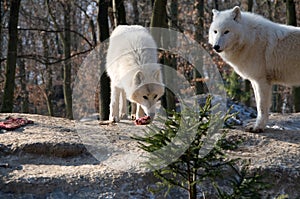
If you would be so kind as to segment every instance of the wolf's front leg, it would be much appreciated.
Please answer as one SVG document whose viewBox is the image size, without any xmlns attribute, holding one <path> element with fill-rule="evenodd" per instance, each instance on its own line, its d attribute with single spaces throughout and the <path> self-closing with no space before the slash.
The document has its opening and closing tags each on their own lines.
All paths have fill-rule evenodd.
<svg viewBox="0 0 300 199">
<path fill-rule="evenodd" d="M 136 116 L 137 110 L 137 104 L 135 102 L 131 102 L 131 119 L 134 120 L 135 120 L 137 115 Z"/>
<path fill-rule="evenodd" d="M 135 105 L 137 106 L 136 113 L 136 119 L 138 119 L 145 116 L 145 113 L 140 104 Z"/>
<path fill-rule="evenodd" d="M 126 94 L 124 90 L 125 89 L 121 89 L 120 91 L 122 99 L 122 104 L 120 116 L 121 119 L 127 119 L 127 101 Z"/>
<path fill-rule="evenodd" d="M 266 124 L 268 120 L 269 113 L 269 109 L 271 104 L 271 97 L 272 85 L 270 84 L 266 81 L 253 81 L 251 82 L 254 90 L 255 97 L 257 109 L 257 115 L 256 122 L 254 126 L 255 127 L 248 127 L 246 130 L 253 132 L 262 132 L 265 128 Z"/>
<path fill-rule="evenodd" d="M 112 86 L 111 87 L 111 94 L 110 111 L 109 120 L 115 122 L 119 122 L 120 118 L 119 120 L 119 104 L 120 90 L 119 88 Z"/>
</svg>

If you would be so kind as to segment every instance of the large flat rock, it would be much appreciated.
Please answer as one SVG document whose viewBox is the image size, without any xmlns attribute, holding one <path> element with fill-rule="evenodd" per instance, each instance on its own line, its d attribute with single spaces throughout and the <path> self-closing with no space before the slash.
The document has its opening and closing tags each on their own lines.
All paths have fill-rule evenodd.
<svg viewBox="0 0 300 199">
<path fill-rule="evenodd" d="M 0 132 L 0 198 L 113 198 L 163 198 L 162 194 L 153 195 L 147 189 L 155 185 L 156 179 L 142 165 L 145 152 L 137 147 L 137 142 L 131 139 L 132 135 L 136 134 L 140 135 L 144 133 L 145 126 L 135 126 L 132 121 L 123 121 L 116 125 L 99 125 L 96 120 L 81 122 L 58 118 L 37 115 L 21 114 L 9 114 L 17 117 L 25 117 L 34 121 L 34 123 L 13 131 Z M 269 196 L 274 197 L 280 194 L 288 194 L 290 198 L 300 197 L 300 131 L 297 127 L 300 122 L 300 114 L 283 115 L 272 115 L 268 128 L 264 133 L 256 134 L 244 132 L 242 126 L 228 132 L 228 139 L 241 139 L 245 141 L 236 149 L 227 153 L 232 157 L 237 157 L 251 160 L 250 170 L 259 172 L 266 175 L 265 182 L 274 186 L 264 194 L 266 198 Z M 185 198 L 185 194 L 175 189 L 166 198 Z M 0 114 L 0 118 L 4 119 L 8 114 Z"/>
</svg>

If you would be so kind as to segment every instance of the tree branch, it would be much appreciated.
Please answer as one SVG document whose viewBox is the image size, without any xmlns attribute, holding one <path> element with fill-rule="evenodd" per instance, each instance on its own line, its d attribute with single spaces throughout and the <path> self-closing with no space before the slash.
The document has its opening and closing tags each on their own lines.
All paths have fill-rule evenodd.
<svg viewBox="0 0 300 199">
<path fill-rule="evenodd" d="M 83 40 L 87 42 L 90 47 L 94 47 L 94 45 L 82 34 L 74 30 L 65 29 L 59 30 L 60 29 L 56 30 L 51 30 L 36 28 L 20 28 L 17 30 L 24 31 L 37 31 L 53 33 L 61 33 L 67 30 L 77 35 L 83 39 Z"/>
<path fill-rule="evenodd" d="M 90 49 L 73 54 L 68 58 L 65 58 L 57 59 L 53 57 L 45 57 L 41 55 L 33 54 L 19 55 L 16 57 L 20 58 L 34 60 L 42 64 L 54 65 L 55 64 L 66 61 L 72 58 L 80 55 L 85 54 L 89 52 L 95 48 L 90 48 Z M 52 59 L 56 61 L 50 62 L 46 61 L 47 59 Z M 7 58 L 5 58 L 1 59 L 1 63 L 2 62 L 7 60 Z"/>
</svg>

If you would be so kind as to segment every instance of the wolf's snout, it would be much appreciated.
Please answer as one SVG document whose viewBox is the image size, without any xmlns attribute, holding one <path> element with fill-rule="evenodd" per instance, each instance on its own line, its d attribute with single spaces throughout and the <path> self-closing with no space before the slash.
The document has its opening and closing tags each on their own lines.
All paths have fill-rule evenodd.
<svg viewBox="0 0 300 199">
<path fill-rule="evenodd" d="M 213 48 L 216 52 L 221 52 L 220 47 L 219 45 L 214 45 Z"/>
</svg>

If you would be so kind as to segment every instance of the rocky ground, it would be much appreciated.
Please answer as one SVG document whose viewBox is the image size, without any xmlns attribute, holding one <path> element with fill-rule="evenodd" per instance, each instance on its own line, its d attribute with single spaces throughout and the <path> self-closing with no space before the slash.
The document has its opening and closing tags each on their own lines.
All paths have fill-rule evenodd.
<svg viewBox="0 0 300 199">
<path fill-rule="evenodd" d="M 145 126 L 135 126 L 132 121 L 123 121 L 116 125 L 99 125 L 96 120 L 88 120 L 83 122 L 71 121 L 66 119 L 35 115 L 9 114 L 17 117 L 25 117 L 34 121 L 34 123 L 13 131 L 0 131 L 0 198 L 121 198 L 163 198 L 163 194 L 151 194 L 147 189 L 153 186 L 157 180 L 142 165 L 144 152 L 137 147 L 137 142 L 129 138 L 135 134 L 142 134 Z M 238 157 L 251 160 L 250 169 L 254 171 L 259 171 L 267 176 L 265 179 L 267 183 L 273 184 L 272 188 L 263 194 L 267 197 L 274 198 L 281 194 L 288 194 L 290 198 L 300 198 L 300 114 L 281 115 L 277 114 L 271 116 L 268 129 L 264 133 L 256 134 L 244 132 L 242 125 L 229 132 L 228 139 L 241 139 L 245 140 L 236 150 L 227 152 L 233 157 Z M 185 193 L 178 190 L 172 190 L 166 198 L 186 198 Z M 0 114 L 0 118 L 4 119 L 8 114 Z"/>
</svg>

